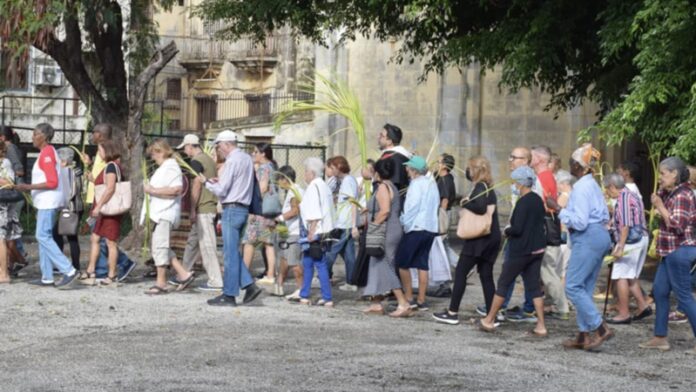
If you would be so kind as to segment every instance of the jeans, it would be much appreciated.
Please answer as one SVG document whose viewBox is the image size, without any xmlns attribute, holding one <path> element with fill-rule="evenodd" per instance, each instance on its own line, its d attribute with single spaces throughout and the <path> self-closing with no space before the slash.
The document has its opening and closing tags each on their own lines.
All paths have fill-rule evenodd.
<svg viewBox="0 0 696 392">
<path fill-rule="evenodd" d="M 234 297 L 238 296 L 240 292 L 240 288 L 244 288 L 254 283 L 252 276 L 246 266 L 242 261 L 242 257 L 239 248 L 241 233 L 247 221 L 248 215 L 248 209 L 242 207 L 230 206 L 224 208 L 221 221 L 222 225 L 223 250 L 224 258 L 223 291 L 225 295 Z"/>
<path fill-rule="evenodd" d="M 565 290 L 567 297 L 575 306 L 577 315 L 576 320 L 580 332 L 588 332 L 596 330 L 603 322 L 602 317 L 594 303 L 593 296 L 595 285 L 605 256 L 610 249 L 611 244 L 608 232 L 602 224 L 590 224 L 585 231 L 570 233 L 573 247 L 569 262 L 566 278 L 566 286 Z"/>
<path fill-rule="evenodd" d="M 54 265 L 62 275 L 74 275 L 75 269 L 71 263 L 58 247 L 53 238 L 53 230 L 55 218 L 59 209 L 38 209 L 37 214 L 36 230 L 35 234 L 39 247 L 39 261 L 42 274 L 42 282 L 53 282 L 53 269 Z"/>
<path fill-rule="evenodd" d="M 523 311 L 528 313 L 532 313 L 535 309 L 533 303 L 533 297 L 525 290 L 524 294 L 525 300 L 523 306 Z M 507 309 L 510 301 L 513 295 L 516 282 L 516 279 L 514 279 L 507 292 L 502 308 Z M 503 251 L 504 253 L 504 261 L 503 268 L 505 268 L 505 264 L 509 262 L 509 247 L 507 243 L 506 244 Z"/>
<path fill-rule="evenodd" d="M 330 277 L 333 277 L 333 266 L 339 254 L 343 257 L 346 270 L 346 282 L 352 282 L 352 275 L 356 259 L 355 244 L 350 229 L 341 229 L 342 232 L 340 237 L 337 241 L 333 243 L 331 247 L 325 256 L 326 261 Z"/>
<path fill-rule="evenodd" d="M 668 328 L 668 316 L 670 308 L 670 292 L 674 292 L 677 298 L 680 310 L 687 315 L 695 337 L 696 335 L 696 300 L 693 295 L 691 289 L 691 284 L 690 269 L 692 262 L 696 256 L 696 246 L 681 246 L 665 257 L 658 267 L 654 282 L 653 291 L 656 307 L 656 313 L 654 335 L 660 337 L 666 337 Z"/>
<path fill-rule="evenodd" d="M 306 299 L 310 298 L 311 288 L 311 284 L 314 274 L 315 265 L 316 266 L 318 278 L 319 278 L 322 297 L 325 301 L 331 301 L 332 297 L 331 284 L 329 276 L 329 270 L 327 260 L 327 253 L 323 254 L 321 259 L 317 260 L 309 256 L 308 251 L 304 251 L 302 260 L 304 272 L 303 275 L 303 284 L 300 293 L 300 297 Z"/>
</svg>

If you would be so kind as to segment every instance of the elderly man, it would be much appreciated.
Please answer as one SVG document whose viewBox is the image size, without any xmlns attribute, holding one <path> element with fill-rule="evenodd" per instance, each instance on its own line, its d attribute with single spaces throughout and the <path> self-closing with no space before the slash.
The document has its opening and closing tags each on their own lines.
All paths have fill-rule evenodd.
<svg viewBox="0 0 696 392">
<path fill-rule="evenodd" d="M 225 157 L 225 162 L 221 172 L 219 178 L 208 178 L 203 174 L 199 174 L 198 179 L 210 191 L 219 198 L 223 206 L 222 227 L 224 262 L 223 291 L 221 295 L 207 301 L 210 306 L 236 306 L 236 298 L 240 293 L 240 287 L 245 289 L 244 304 L 250 303 L 258 297 L 261 291 L 255 284 L 249 271 L 242 261 L 239 245 L 241 232 L 246 223 L 253 196 L 255 184 L 252 158 L 237 147 L 238 136 L 232 131 L 226 130 L 219 133 L 214 142 L 218 155 Z"/>
<path fill-rule="evenodd" d="M 216 235 L 214 220 L 217 213 L 217 198 L 211 191 L 203 187 L 203 182 L 196 180 L 191 182 L 191 204 L 190 219 L 192 223 L 183 257 L 183 265 L 186 270 L 191 271 L 195 260 L 200 258 L 209 280 L 197 288 L 200 291 L 220 291 L 223 285 L 221 272 L 216 252 L 217 248 Z M 183 142 L 176 148 L 183 151 L 191 160 L 190 164 L 193 169 L 207 178 L 212 178 L 216 176 L 216 162 L 202 151 L 198 136 L 189 134 L 184 137 Z"/>
<path fill-rule="evenodd" d="M 333 218 L 334 204 L 330 189 L 321 177 L 325 167 L 319 158 L 309 158 L 304 162 L 305 172 L 304 177 L 307 187 L 299 207 L 300 211 L 300 241 L 303 251 L 303 267 L 304 271 L 302 288 L 300 292 L 300 303 L 310 305 L 311 283 L 316 267 L 320 284 L 322 299 L 316 303 L 320 306 L 333 307 L 332 293 L 326 254 L 329 247 L 325 242 L 325 238 L 334 228 L 334 222 Z"/>
<path fill-rule="evenodd" d="M 628 187 L 623 176 L 617 173 L 612 173 L 605 178 L 605 187 L 607 195 L 611 198 L 617 200 L 612 225 L 615 244 L 612 254 L 616 259 L 613 265 L 611 278 L 615 285 L 618 297 L 617 308 L 618 314 L 606 321 L 611 324 L 630 324 L 632 320 L 640 320 L 652 315 L 652 309 L 645 301 L 638 279 L 641 273 L 647 253 L 649 243 L 643 204 L 639 196 Z M 635 297 L 639 312 L 634 316 L 629 313 L 629 291 Z"/>
<path fill-rule="evenodd" d="M 564 320 L 569 319 L 569 308 L 561 278 L 557 272 L 557 266 L 561 259 L 561 228 L 557 213 L 546 201 L 556 202 L 558 198 L 557 186 L 554 174 L 549 167 L 549 162 L 551 158 L 551 150 L 545 146 L 536 146 L 531 149 L 532 155 L 531 168 L 535 171 L 537 178 L 536 182 L 537 186 L 535 192 L 541 197 L 544 202 L 546 210 L 545 220 L 546 224 L 547 245 L 541 267 L 541 279 L 544 284 L 546 297 L 552 299 L 556 309 L 550 313 L 552 317 Z"/>
<path fill-rule="evenodd" d="M 92 165 L 91 170 L 86 171 L 88 182 L 86 201 L 88 205 L 85 209 L 87 211 L 91 210 L 91 206 L 94 202 L 95 188 L 94 181 L 107 165 L 97 153 L 93 161 L 87 154 L 83 154 L 82 158 L 87 166 Z M 117 261 L 118 273 L 117 282 L 123 282 L 135 268 L 137 264 L 133 261 L 123 252 L 119 248 Z M 95 125 L 92 131 L 92 143 L 98 145 L 112 138 L 113 129 L 111 125 L 107 123 L 100 123 Z M 106 239 L 102 238 L 100 241 L 100 253 L 95 272 L 98 278 L 103 278 L 107 276 L 108 254 Z"/>
<path fill-rule="evenodd" d="M 433 178 L 426 176 L 428 168 L 425 159 L 419 156 L 414 156 L 404 164 L 410 178 L 410 184 L 408 189 L 402 214 L 400 220 L 405 233 L 400 242 L 395 257 L 406 298 L 411 302 L 411 309 L 428 310 L 429 306 L 426 302 L 426 291 L 428 286 L 429 256 L 433 242 L 439 231 L 438 214 L 440 199 L 438 188 Z M 417 299 L 413 301 L 413 291 L 410 268 L 418 269 L 418 294 Z M 411 315 L 408 309 L 397 309 L 391 316 L 397 317 Z"/>
<path fill-rule="evenodd" d="M 42 278 L 31 283 L 43 286 L 55 285 L 59 289 L 70 287 L 74 283 L 77 276 L 77 272 L 65 255 L 59 249 L 53 238 L 53 229 L 57 212 L 65 202 L 62 187 L 66 184 L 61 184 L 59 178 L 60 164 L 56 150 L 50 143 L 54 133 L 53 127 L 45 122 L 36 126 L 32 136 L 33 144 L 40 152 L 32 170 L 32 184 L 18 184 L 14 187 L 21 192 L 31 191 L 34 204 L 38 209 L 36 227 L 36 238 L 39 245 L 39 259 Z M 54 284 L 53 271 L 55 266 L 62 275 L 62 279 Z"/>
</svg>

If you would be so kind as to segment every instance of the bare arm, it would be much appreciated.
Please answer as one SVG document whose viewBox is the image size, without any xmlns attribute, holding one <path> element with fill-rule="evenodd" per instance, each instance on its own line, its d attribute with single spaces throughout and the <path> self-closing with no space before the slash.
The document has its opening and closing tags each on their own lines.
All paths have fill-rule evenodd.
<svg viewBox="0 0 696 392">
<path fill-rule="evenodd" d="M 375 196 L 377 202 L 379 206 L 379 211 L 375 213 L 374 220 L 374 224 L 380 224 L 384 222 L 388 219 L 390 213 L 391 201 L 390 193 L 387 187 L 388 186 L 380 185 Z"/>
</svg>

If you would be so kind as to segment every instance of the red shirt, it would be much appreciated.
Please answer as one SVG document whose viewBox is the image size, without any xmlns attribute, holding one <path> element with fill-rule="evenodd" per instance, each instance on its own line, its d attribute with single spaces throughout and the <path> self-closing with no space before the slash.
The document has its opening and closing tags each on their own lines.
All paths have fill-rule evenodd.
<svg viewBox="0 0 696 392">
<path fill-rule="evenodd" d="M 44 172 L 46 180 L 46 184 L 49 189 L 56 189 L 58 186 L 58 174 L 56 168 L 57 163 L 56 160 L 56 154 L 54 148 L 50 145 L 48 145 L 42 149 L 39 156 L 38 161 L 39 168 Z"/>
<path fill-rule="evenodd" d="M 549 199 L 556 201 L 558 196 L 557 186 L 554 174 L 551 170 L 548 170 L 537 173 L 537 177 L 541 186 L 541 190 L 543 194 L 541 195 L 545 205 L 546 205 L 546 200 Z"/>
</svg>

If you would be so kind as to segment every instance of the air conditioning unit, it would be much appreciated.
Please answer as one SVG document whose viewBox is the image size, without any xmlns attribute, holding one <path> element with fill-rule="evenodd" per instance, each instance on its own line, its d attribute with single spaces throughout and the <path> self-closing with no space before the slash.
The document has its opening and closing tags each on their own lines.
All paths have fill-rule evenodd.
<svg viewBox="0 0 696 392">
<path fill-rule="evenodd" d="M 63 80 L 64 76 L 59 66 L 39 65 L 37 70 L 36 77 L 33 83 L 38 86 L 43 86 L 58 87 L 64 84 Z"/>
</svg>

